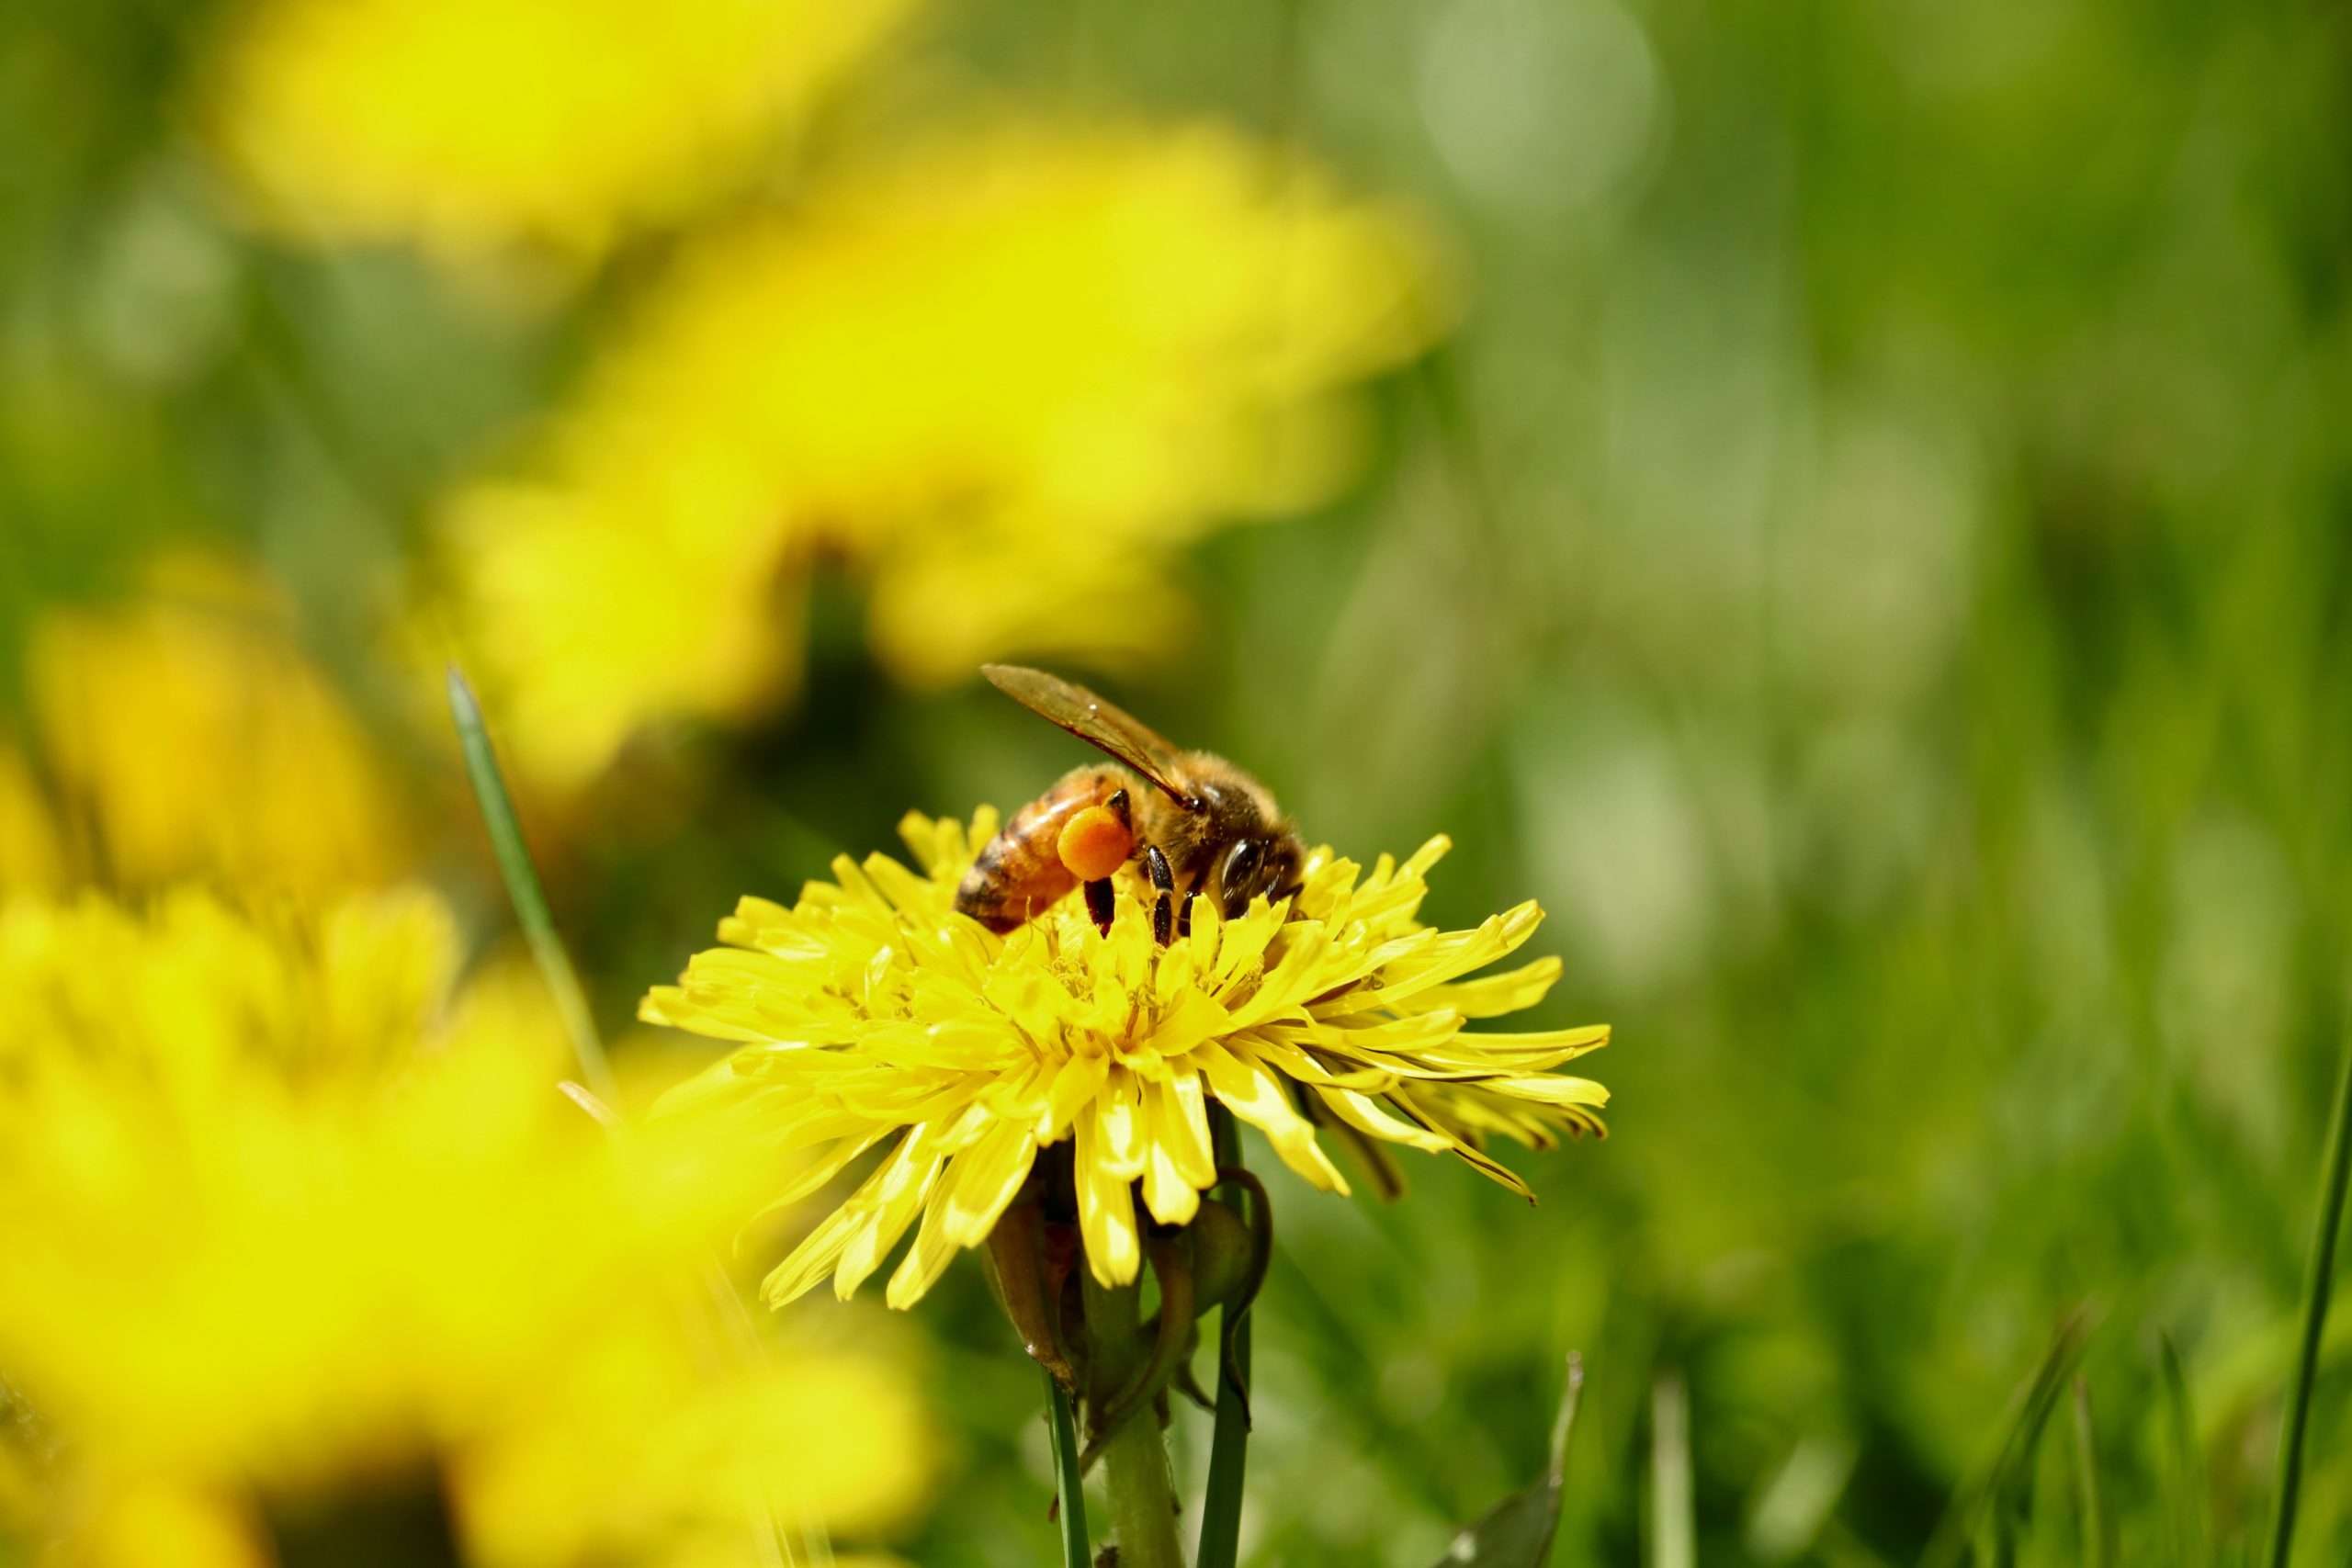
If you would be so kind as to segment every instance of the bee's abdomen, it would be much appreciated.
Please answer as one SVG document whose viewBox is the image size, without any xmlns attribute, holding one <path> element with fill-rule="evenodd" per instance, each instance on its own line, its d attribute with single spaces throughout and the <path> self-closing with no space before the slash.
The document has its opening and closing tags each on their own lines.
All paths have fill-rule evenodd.
<svg viewBox="0 0 2352 1568">
<path fill-rule="evenodd" d="M 1089 765 L 1064 776 L 1044 795 L 1022 807 L 982 849 L 958 886 L 955 908 L 1000 933 L 1012 931 L 1074 890 L 1078 882 L 1058 859 L 1057 845 L 1061 829 L 1074 812 L 1105 802 L 1116 790 L 1132 787 L 1132 782 L 1121 769 Z"/>
</svg>

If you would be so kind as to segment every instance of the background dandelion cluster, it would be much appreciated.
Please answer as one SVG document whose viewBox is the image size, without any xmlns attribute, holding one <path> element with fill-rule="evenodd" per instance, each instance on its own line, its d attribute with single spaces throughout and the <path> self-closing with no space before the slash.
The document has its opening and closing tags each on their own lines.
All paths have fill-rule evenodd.
<svg viewBox="0 0 2352 1568">
<path fill-rule="evenodd" d="M 1557 1562 L 1636 1562 L 1681 1493 L 1650 1482 L 1657 1388 L 1687 1390 L 1690 1507 L 1706 1562 L 1913 1562 L 2067 1312 L 2097 1315 L 2083 1362 L 2115 1562 L 2164 1562 L 2185 1528 L 2243 1555 L 2261 1533 L 2343 1001 L 2352 884 L 2352 22 L 2308 5 L 1707 0 L 17 0 L 0 14 L 0 1562 L 300 1563 L 377 1540 L 401 1562 L 749 1563 L 754 1539 L 937 1566 L 1034 1564 L 1052 1551 L 1037 1389 L 973 1269 L 949 1269 L 916 1315 L 811 1301 L 745 1325 L 711 1307 L 707 1272 L 745 1196 L 684 1150 L 610 1139 L 544 1086 L 574 1069 L 519 954 L 438 702 L 446 659 L 476 676 L 633 1111 L 719 1048 L 628 1022 L 742 892 L 775 896 L 893 840 L 900 814 L 1014 805 L 1078 758 L 1073 744 L 969 679 L 980 659 L 1031 658 L 1102 683 L 1175 738 L 1239 758 L 1342 854 L 1455 839 L 1428 918 L 1453 928 L 1533 897 L 1565 972 L 1529 1028 L 1610 1021 L 1612 1142 L 1518 1168 L 1541 1208 L 1433 1159 L 1396 1208 L 1319 1197 L 1265 1156 L 1283 1241 L 1261 1312 L 1249 1561 L 1413 1567 L 1539 1464 L 1562 1350 L 1591 1366 Z M 2351 1336 L 2324 1347 L 2301 1544 L 2318 1562 L 2352 1541 Z M 2028 1561 L 2078 1561 L 2075 1460 L 2052 1440 L 2008 1489 Z M 741 1250 L 747 1283 L 806 1225 L 787 1214 Z"/>
</svg>

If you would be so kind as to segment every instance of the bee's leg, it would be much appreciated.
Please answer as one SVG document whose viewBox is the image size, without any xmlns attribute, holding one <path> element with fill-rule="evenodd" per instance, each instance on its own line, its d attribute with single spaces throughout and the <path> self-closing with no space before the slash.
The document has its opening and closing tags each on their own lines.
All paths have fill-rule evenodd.
<svg viewBox="0 0 2352 1568">
<path fill-rule="evenodd" d="M 1175 933 L 1180 937 L 1189 938 L 1191 931 L 1191 912 L 1202 883 L 1206 878 L 1204 872 L 1184 892 L 1177 913 Z"/>
<path fill-rule="evenodd" d="M 1107 936 L 1112 926 L 1115 908 L 1113 883 L 1106 878 L 1086 882 L 1083 886 L 1083 894 L 1089 916 L 1101 932 Z"/>
<path fill-rule="evenodd" d="M 1160 947 L 1170 946 L 1174 937 L 1173 882 L 1171 867 L 1164 853 L 1157 845 L 1147 847 L 1145 854 L 1147 873 L 1156 894 L 1152 918 L 1154 938 Z"/>
<path fill-rule="evenodd" d="M 1104 801 L 1105 807 L 1114 815 L 1122 826 L 1133 830 L 1132 807 L 1129 793 L 1124 786 L 1114 791 Z"/>
</svg>

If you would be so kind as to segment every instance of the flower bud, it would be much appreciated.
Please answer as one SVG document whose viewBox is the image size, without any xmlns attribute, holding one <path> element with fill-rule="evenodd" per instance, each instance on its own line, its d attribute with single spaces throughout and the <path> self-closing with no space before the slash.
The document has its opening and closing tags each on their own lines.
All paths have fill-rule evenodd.
<svg viewBox="0 0 2352 1568">
<path fill-rule="evenodd" d="M 1253 1245 L 1249 1226 L 1233 1207 L 1218 1200 L 1204 1200 L 1187 1229 L 1193 1243 L 1193 1303 L 1195 1313 L 1233 1302 L 1249 1284 L 1251 1272 Z"/>
</svg>

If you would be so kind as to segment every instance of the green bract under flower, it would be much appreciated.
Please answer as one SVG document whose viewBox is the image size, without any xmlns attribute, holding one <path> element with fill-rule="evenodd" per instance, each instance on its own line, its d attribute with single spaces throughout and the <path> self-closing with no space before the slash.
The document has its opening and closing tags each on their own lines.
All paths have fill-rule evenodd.
<svg viewBox="0 0 2352 1568">
<path fill-rule="evenodd" d="M 1073 1137 L 1079 1216 L 1091 1270 L 1106 1286 L 1134 1280 L 1140 1257 L 1134 1185 L 1152 1220 L 1185 1224 L 1216 1179 L 1207 1107 L 1212 1099 L 1266 1134 L 1283 1163 L 1322 1190 L 1349 1190 L 1317 1138 L 1326 1129 L 1379 1156 L 1378 1141 L 1456 1156 L 1532 1200 L 1523 1183 L 1483 1151 L 1495 1134 L 1545 1148 L 1561 1134 L 1601 1133 L 1602 1085 L 1553 1070 L 1608 1041 L 1606 1025 L 1527 1032 L 1465 1032 L 1464 1021 L 1515 1012 L 1541 1000 L 1560 972 L 1556 958 L 1465 981 L 1521 945 L 1543 918 L 1531 901 L 1459 932 L 1419 924 L 1425 874 L 1450 845 L 1437 837 L 1401 864 L 1384 854 L 1368 871 L 1324 848 L 1311 853 L 1296 897 L 1229 920 L 1195 900 L 1190 931 L 1164 950 L 1152 943 L 1147 909 L 1123 886 L 1107 937 L 1071 897 L 1002 938 L 953 910 L 956 884 L 999 821 L 985 808 L 967 826 L 910 815 L 900 828 L 923 872 L 880 855 L 834 862 L 835 883 L 810 883 L 795 908 L 747 897 L 675 987 L 655 988 L 640 1007 L 643 1019 L 741 1043 L 744 1047 L 668 1098 L 666 1114 L 718 1109 L 729 1131 L 768 1152 L 822 1151 L 777 1200 L 808 1196 L 878 1143 L 892 1142 L 879 1167 L 766 1280 L 766 1298 L 781 1304 L 831 1274 L 846 1299 L 921 1218 L 914 1245 L 889 1280 L 888 1301 L 902 1308 L 922 1296 L 957 1249 L 981 1244 L 1021 1189 L 1041 1147 Z"/>
</svg>

